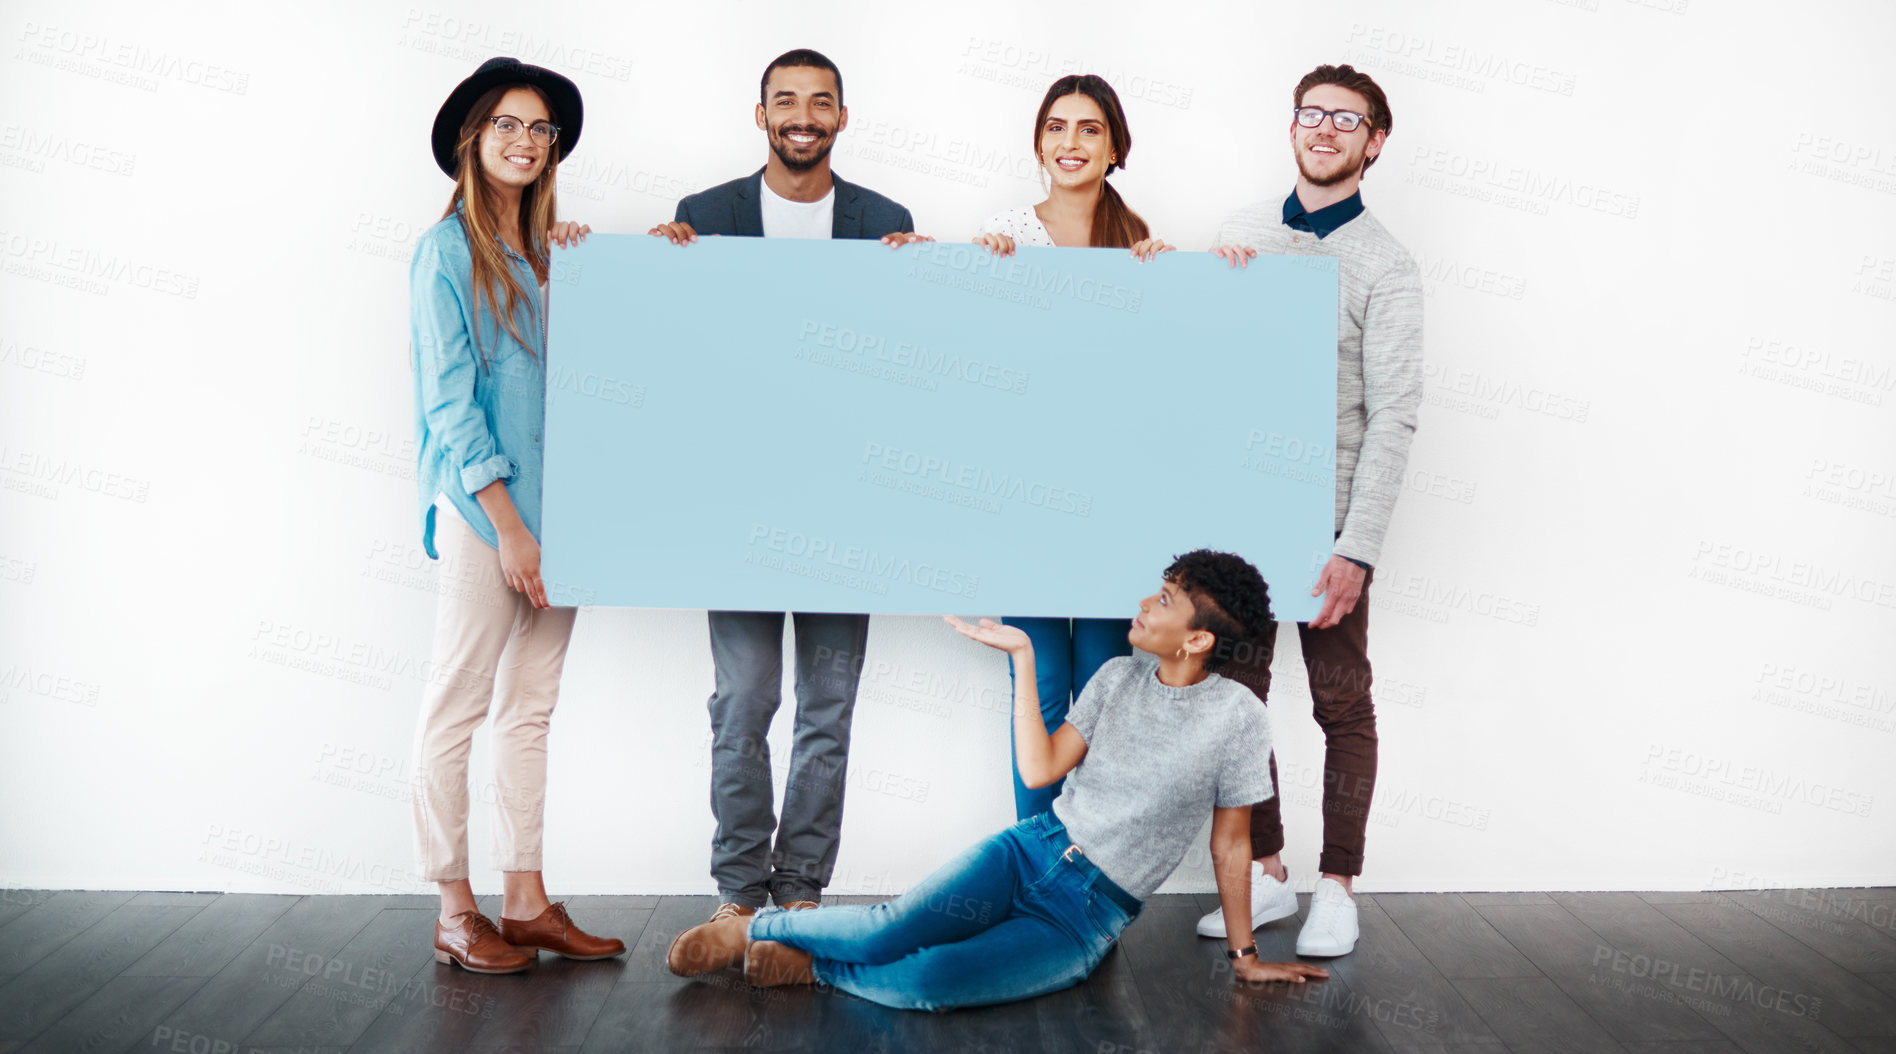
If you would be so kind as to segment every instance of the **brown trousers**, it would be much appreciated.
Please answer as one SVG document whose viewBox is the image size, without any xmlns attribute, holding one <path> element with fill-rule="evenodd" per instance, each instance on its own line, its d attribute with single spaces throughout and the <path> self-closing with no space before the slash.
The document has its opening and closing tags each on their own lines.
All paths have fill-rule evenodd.
<svg viewBox="0 0 1896 1054">
<path fill-rule="evenodd" d="M 1317 722 L 1326 735 L 1322 796 L 1323 846 L 1318 863 L 1321 873 L 1361 875 L 1369 809 L 1376 779 L 1378 743 L 1371 694 L 1371 668 L 1367 653 L 1370 570 L 1355 607 L 1338 625 L 1319 631 L 1299 622 L 1298 630 Z M 1257 647 L 1238 650 L 1237 657 L 1218 672 L 1250 687 L 1260 700 L 1268 701 L 1277 624 L 1273 623 Z M 1281 793 L 1253 807 L 1251 823 L 1252 857 L 1265 858 L 1281 851 L 1285 843 L 1281 817 Z M 1274 751 L 1269 763 L 1274 791 L 1279 787 Z"/>
</svg>

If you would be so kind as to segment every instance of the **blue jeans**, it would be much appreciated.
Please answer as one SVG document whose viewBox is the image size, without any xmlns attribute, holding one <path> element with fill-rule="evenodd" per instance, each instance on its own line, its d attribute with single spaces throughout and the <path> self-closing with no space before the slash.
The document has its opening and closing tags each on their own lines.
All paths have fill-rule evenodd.
<svg viewBox="0 0 1896 1054">
<path fill-rule="evenodd" d="M 1071 703 L 1098 669 L 1112 658 L 1132 654 L 1128 638 L 1130 619 L 1007 617 L 1004 623 L 1021 628 L 1033 644 L 1036 662 L 1036 682 L 1043 721 L 1050 735 L 1063 723 Z M 1019 778 L 1017 759 L 1012 767 L 1017 819 L 1047 812 L 1063 787 L 1063 779 L 1041 789 L 1027 788 Z M 1010 718 L 1010 749 L 1012 745 L 1012 722 Z M 1010 659 L 1010 689 L 1012 685 L 1012 664 Z"/>
<path fill-rule="evenodd" d="M 1061 822 L 1048 812 L 1025 819 L 975 845 L 897 899 L 872 906 L 840 906 L 794 911 L 766 907 L 753 917 L 747 932 L 752 940 L 772 940 L 811 953 L 815 978 L 823 983 L 883 1005 L 903 1009 L 943 1010 L 1020 1000 L 1069 987 L 1086 978 L 1143 906 L 1073 848 Z"/>
</svg>

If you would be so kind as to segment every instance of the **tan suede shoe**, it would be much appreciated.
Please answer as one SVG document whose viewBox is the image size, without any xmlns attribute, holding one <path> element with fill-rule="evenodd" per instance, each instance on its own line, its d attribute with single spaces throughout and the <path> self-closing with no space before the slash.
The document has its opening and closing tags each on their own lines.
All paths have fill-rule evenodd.
<svg viewBox="0 0 1896 1054">
<path fill-rule="evenodd" d="M 525 971 L 536 960 L 535 952 L 514 947 L 503 939 L 491 921 L 474 909 L 454 915 L 449 925 L 444 925 L 437 919 L 435 926 L 435 960 L 444 964 L 452 962 L 471 972 L 487 974 L 504 974 Z"/>
<path fill-rule="evenodd" d="M 594 936 L 580 929 L 571 919 L 562 902 L 553 904 L 534 920 L 524 921 L 501 917 L 499 928 L 500 937 L 510 944 L 525 949 L 543 949 L 573 960 L 598 960 L 622 954 L 626 947 L 621 940 Z"/>
<path fill-rule="evenodd" d="M 747 928 L 756 909 L 734 904 L 722 904 L 710 921 L 688 929 L 675 938 L 667 953 L 667 966 L 675 974 L 681 976 L 696 976 L 742 962 L 748 941 Z"/>
<path fill-rule="evenodd" d="M 814 909 L 820 906 L 819 902 L 814 900 L 795 900 L 778 905 L 785 910 L 807 910 Z"/>
<path fill-rule="evenodd" d="M 811 953 L 791 948 L 774 940 L 751 941 L 744 955 L 744 974 L 746 981 L 755 986 L 765 987 L 795 984 L 814 984 Z"/>
</svg>

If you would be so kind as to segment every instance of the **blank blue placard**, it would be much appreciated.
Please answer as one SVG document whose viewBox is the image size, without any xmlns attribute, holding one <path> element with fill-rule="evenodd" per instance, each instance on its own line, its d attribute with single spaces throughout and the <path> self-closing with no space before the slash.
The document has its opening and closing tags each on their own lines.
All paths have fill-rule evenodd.
<svg viewBox="0 0 1896 1054">
<path fill-rule="evenodd" d="M 1264 572 L 1279 619 L 1309 620 L 1320 604 L 1308 595 L 1333 541 L 1337 270 L 1332 258 L 1262 256 L 1236 271 L 1212 254 L 1171 252 L 1142 265 L 1124 251 L 1027 248 L 997 259 L 976 245 L 936 243 L 891 249 L 876 242 L 707 238 L 683 248 L 649 235 L 592 235 L 579 247 L 555 251 L 550 300 L 542 571 L 554 603 L 698 609 L 1131 618 L 1174 555 L 1201 546 L 1238 552 Z"/>
</svg>

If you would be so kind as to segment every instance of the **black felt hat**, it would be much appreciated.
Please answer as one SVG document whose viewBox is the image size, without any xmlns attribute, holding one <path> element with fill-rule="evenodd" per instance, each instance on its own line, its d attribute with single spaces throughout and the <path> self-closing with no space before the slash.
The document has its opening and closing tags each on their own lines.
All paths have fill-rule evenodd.
<svg viewBox="0 0 1896 1054">
<path fill-rule="evenodd" d="M 583 119 L 583 108 L 579 90 L 571 80 L 553 71 L 508 57 L 496 57 L 488 60 L 455 88 L 439 110 L 433 126 L 432 147 L 438 166 L 452 178 L 456 169 L 455 147 L 469 110 L 479 97 L 493 87 L 510 84 L 525 84 L 539 89 L 548 99 L 559 132 L 555 144 L 559 160 L 564 161 L 579 140 Z"/>
</svg>

